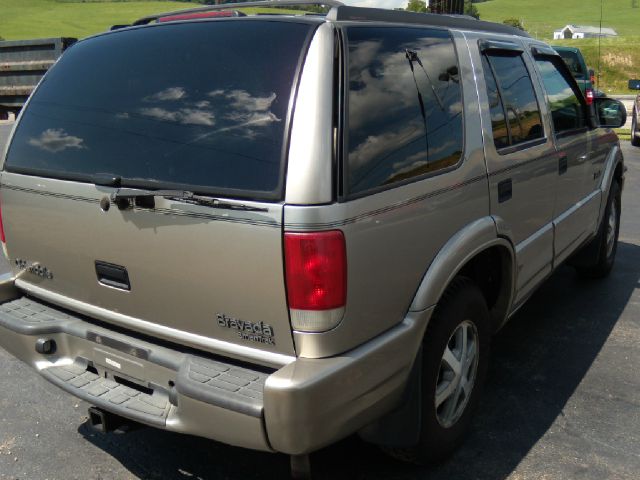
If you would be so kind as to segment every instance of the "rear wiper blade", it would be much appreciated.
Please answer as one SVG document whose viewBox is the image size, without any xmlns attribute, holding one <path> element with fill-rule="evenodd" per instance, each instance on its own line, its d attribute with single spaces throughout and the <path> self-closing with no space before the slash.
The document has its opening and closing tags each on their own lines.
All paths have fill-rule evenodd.
<svg viewBox="0 0 640 480">
<path fill-rule="evenodd" d="M 217 198 L 199 195 L 193 192 L 184 190 L 148 190 L 129 188 L 121 188 L 111 194 L 111 200 L 118 205 L 140 198 L 159 197 L 181 201 L 187 203 L 212 207 L 216 208 L 243 211 L 260 211 L 265 212 L 269 209 L 262 207 L 257 207 L 231 201 L 221 200 Z"/>
<path fill-rule="evenodd" d="M 127 200 L 145 197 L 171 197 L 186 198 L 194 193 L 181 190 L 149 190 L 130 188 L 120 188 L 111 194 L 111 200 L 115 202 L 119 200 Z"/>
</svg>

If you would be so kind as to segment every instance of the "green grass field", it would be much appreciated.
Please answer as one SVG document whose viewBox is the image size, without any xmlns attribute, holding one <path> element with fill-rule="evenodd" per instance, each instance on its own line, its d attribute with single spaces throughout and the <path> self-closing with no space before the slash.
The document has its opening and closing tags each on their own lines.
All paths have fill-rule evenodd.
<svg viewBox="0 0 640 480">
<path fill-rule="evenodd" d="M 490 0 L 486 2 L 476 4 L 483 20 L 500 22 L 509 17 L 519 18 L 528 32 L 534 37 L 560 45 L 574 46 L 581 49 L 590 68 L 596 69 L 598 65 L 598 39 L 551 41 L 554 30 L 561 28 L 568 24 L 598 26 L 600 18 L 600 0 L 563 0 L 552 2 L 548 0 Z M 603 0 L 602 25 L 616 30 L 620 37 L 609 39 L 603 39 L 601 45 L 600 72 L 600 89 L 608 93 L 632 93 L 627 90 L 627 81 L 631 78 L 640 78 L 640 8 L 632 8 L 631 0 Z"/>
<path fill-rule="evenodd" d="M 553 31 L 561 28 L 568 24 L 598 26 L 600 17 L 600 0 L 561 0 L 557 1 L 543 0 L 491 0 L 476 4 L 483 20 L 502 22 L 505 18 L 514 17 L 521 19 L 526 29 L 531 35 L 544 40 L 553 39 Z M 635 35 L 640 35 L 640 8 L 632 8 L 631 0 L 603 0 L 603 27 L 614 28 L 620 36 Z"/>
<path fill-rule="evenodd" d="M 631 139 L 631 132 L 630 128 L 621 128 L 617 129 L 614 129 L 614 130 L 620 139 L 630 141 Z"/>
<path fill-rule="evenodd" d="M 629 94 L 634 93 L 627 89 L 628 80 L 632 78 L 640 78 L 640 36 L 624 36 L 618 39 L 603 39 L 601 43 L 600 72 L 600 89 L 607 93 L 622 93 Z M 589 67 L 596 70 L 598 66 L 598 39 L 584 39 L 586 40 L 553 41 L 549 43 L 573 46 L 580 48 Z"/>
<path fill-rule="evenodd" d="M 54 37 L 75 37 L 80 38 L 105 31 L 112 25 L 129 23 L 139 18 L 149 14 L 186 8 L 193 5 L 180 2 L 154 1 L 115 2 L 91 2 L 83 3 L 61 2 L 53 0 L 0 0 L 0 36 L 8 40 L 19 39 Z"/>
<path fill-rule="evenodd" d="M 0 0 L 0 36 L 8 40 L 64 36 L 80 38 L 105 31 L 112 25 L 129 23 L 148 14 L 182 9 L 197 6 L 197 4 L 162 0 L 149 1 L 108 0 Z M 620 34 L 619 38 L 602 40 L 600 88 L 609 93 L 627 93 L 626 83 L 629 78 L 640 78 L 640 8 L 631 8 L 631 0 L 604 0 L 603 26 L 615 28 Z M 552 38 L 553 31 L 570 23 L 577 24 L 598 25 L 600 12 L 600 0 L 564 0 L 551 3 L 547 0 L 490 0 L 477 5 L 482 19 L 500 22 L 509 17 L 519 17 L 531 35 L 547 41 Z M 582 40 L 565 40 L 554 43 L 577 46 L 582 49 L 590 67 L 597 68 L 597 39 Z M 247 13 L 257 10 L 248 8 Z"/>
<path fill-rule="evenodd" d="M 0 0 L 0 36 L 7 40 L 54 37 L 70 37 L 81 38 L 108 30 L 112 25 L 129 23 L 150 14 L 166 12 L 203 6 L 197 3 L 177 2 L 162 0 L 141 1 L 121 0 Z M 246 13 L 269 13 L 275 9 L 266 8 L 245 8 Z M 301 13 L 294 10 L 278 9 L 277 12 Z"/>
</svg>

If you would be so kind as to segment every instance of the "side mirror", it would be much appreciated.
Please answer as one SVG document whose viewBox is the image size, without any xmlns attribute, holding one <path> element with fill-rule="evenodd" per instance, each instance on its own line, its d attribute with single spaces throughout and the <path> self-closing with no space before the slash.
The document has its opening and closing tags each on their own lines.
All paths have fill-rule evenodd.
<svg viewBox="0 0 640 480">
<path fill-rule="evenodd" d="M 626 108 L 623 103 L 612 98 L 604 97 L 596 97 L 594 100 L 595 114 L 598 127 L 616 128 L 620 128 L 626 123 L 627 115 Z"/>
<path fill-rule="evenodd" d="M 638 79 L 633 79 L 628 81 L 628 88 L 631 90 L 640 90 L 640 80 Z"/>
</svg>

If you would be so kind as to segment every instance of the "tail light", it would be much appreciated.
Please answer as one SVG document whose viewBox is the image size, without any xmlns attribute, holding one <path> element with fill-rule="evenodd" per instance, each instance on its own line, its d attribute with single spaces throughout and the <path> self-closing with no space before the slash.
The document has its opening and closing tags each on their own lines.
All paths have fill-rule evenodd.
<svg viewBox="0 0 640 480">
<path fill-rule="evenodd" d="M 585 96 L 587 105 L 592 105 L 593 103 L 594 97 L 594 93 L 593 89 L 587 88 L 585 91 Z"/>
<path fill-rule="evenodd" d="M 284 241 L 287 295 L 292 325 L 295 330 L 311 332 L 325 331 L 334 327 L 341 321 L 346 303 L 347 276 L 346 249 L 344 236 L 341 231 L 326 231 L 305 233 L 285 232 Z"/>
</svg>

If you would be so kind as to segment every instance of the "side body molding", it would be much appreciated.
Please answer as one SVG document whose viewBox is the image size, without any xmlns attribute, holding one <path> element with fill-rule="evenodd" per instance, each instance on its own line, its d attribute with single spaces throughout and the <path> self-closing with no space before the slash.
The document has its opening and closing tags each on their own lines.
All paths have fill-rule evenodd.
<svg viewBox="0 0 640 480">
<path fill-rule="evenodd" d="M 414 312 L 421 311 L 436 304 L 449 284 L 462 268 L 466 264 L 477 254 L 491 247 L 498 246 L 504 247 L 509 253 L 510 264 L 508 279 L 509 283 L 508 287 L 509 291 L 507 302 L 510 306 L 513 296 L 515 256 L 513 246 L 508 240 L 498 237 L 495 223 L 492 217 L 483 217 L 469 224 L 455 234 L 440 250 L 429 267 L 419 287 L 409 310 Z"/>
</svg>

